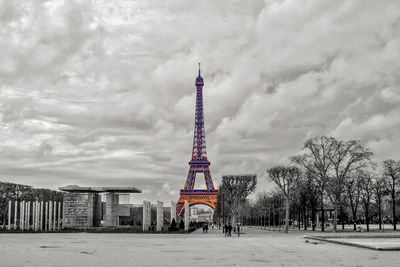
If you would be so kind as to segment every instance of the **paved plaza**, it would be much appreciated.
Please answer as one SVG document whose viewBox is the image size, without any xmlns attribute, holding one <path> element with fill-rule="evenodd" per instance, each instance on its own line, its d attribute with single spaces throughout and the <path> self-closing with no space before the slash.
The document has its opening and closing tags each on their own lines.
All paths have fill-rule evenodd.
<svg viewBox="0 0 400 267">
<path fill-rule="evenodd" d="M 398 266 L 400 251 L 379 251 L 313 240 L 305 241 L 303 232 L 291 232 L 287 234 L 250 228 L 243 228 L 244 234 L 238 237 L 232 233 L 232 237 L 224 237 L 221 231 L 215 229 L 204 235 L 201 230 L 188 234 L 99 234 L 77 233 L 19 234 L 0 234 L 0 266 L 146 266 L 309 266 Z"/>
<path fill-rule="evenodd" d="M 362 247 L 377 249 L 386 250 L 399 250 L 400 252 L 400 237 L 396 238 L 329 238 L 328 240 L 349 245 L 356 245 Z"/>
</svg>

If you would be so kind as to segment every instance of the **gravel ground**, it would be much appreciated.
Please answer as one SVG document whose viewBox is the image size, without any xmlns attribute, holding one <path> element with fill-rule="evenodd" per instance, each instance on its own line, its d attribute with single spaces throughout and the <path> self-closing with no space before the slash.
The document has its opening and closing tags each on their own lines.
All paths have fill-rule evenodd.
<svg viewBox="0 0 400 267">
<path fill-rule="evenodd" d="M 302 232 L 292 232 L 288 234 L 251 228 L 243 228 L 244 233 L 240 236 L 224 237 L 221 231 L 215 229 L 204 235 L 201 230 L 190 234 L 103 234 L 69 233 L 25 234 L 0 234 L 0 266 L 136 266 L 280 266 L 399 266 L 400 258 L 400 251 L 378 251 L 318 241 L 306 242 Z"/>
</svg>

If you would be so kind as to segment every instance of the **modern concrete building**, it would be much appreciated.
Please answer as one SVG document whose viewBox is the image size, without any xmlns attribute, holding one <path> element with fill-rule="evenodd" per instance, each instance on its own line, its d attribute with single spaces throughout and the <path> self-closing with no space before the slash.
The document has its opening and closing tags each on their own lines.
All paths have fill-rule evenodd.
<svg viewBox="0 0 400 267">
<path fill-rule="evenodd" d="M 59 189 L 68 193 L 64 195 L 63 214 L 63 228 L 76 228 L 97 227 L 101 226 L 101 222 L 102 218 L 105 218 L 103 225 L 105 227 L 115 227 L 120 225 L 119 220 L 119 216 L 126 216 L 127 210 L 119 204 L 119 194 L 122 193 L 126 194 L 129 193 L 141 193 L 141 190 L 134 187 L 82 187 L 75 185 L 68 185 L 70 186 L 60 187 Z M 105 214 L 102 214 L 102 210 L 101 193 L 106 194 Z"/>
</svg>

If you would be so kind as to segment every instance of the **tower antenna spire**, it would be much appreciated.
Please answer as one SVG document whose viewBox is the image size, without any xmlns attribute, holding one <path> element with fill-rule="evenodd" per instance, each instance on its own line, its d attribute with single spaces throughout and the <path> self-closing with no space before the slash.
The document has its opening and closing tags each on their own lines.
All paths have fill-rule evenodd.
<svg viewBox="0 0 400 267">
<path fill-rule="evenodd" d="M 198 63 L 199 67 L 199 76 L 201 76 L 200 71 L 201 73 L 200 68 L 200 64 L 202 63 Z"/>
</svg>

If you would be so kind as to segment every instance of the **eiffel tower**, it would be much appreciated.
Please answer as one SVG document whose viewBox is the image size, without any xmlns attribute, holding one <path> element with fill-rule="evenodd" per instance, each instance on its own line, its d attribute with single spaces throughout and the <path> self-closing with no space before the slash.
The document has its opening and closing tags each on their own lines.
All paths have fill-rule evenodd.
<svg viewBox="0 0 400 267">
<path fill-rule="evenodd" d="M 200 66 L 199 62 L 199 73 L 195 83 L 196 89 L 196 102 L 195 119 L 194 134 L 192 156 L 191 160 L 189 163 L 189 170 L 184 187 L 184 188 L 180 190 L 180 197 L 177 202 L 176 207 L 176 212 L 178 216 L 183 216 L 185 212 L 184 207 L 185 200 L 189 201 L 189 207 L 198 204 L 203 204 L 215 209 L 215 205 L 217 201 L 218 190 L 215 189 L 210 170 L 210 163 L 207 158 L 204 124 L 203 103 L 203 88 L 204 84 L 202 76 L 201 78 Z M 207 189 L 194 189 L 195 181 L 197 173 L 203 173 Z"/>
</svg>

